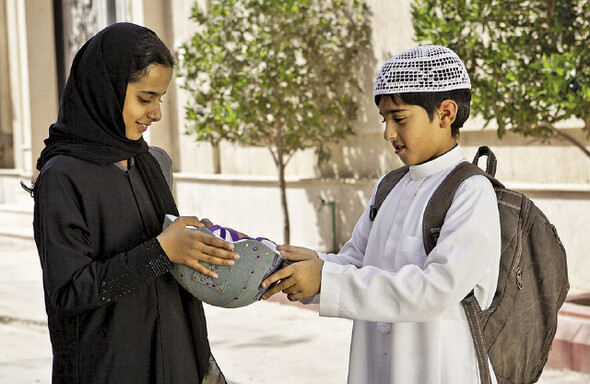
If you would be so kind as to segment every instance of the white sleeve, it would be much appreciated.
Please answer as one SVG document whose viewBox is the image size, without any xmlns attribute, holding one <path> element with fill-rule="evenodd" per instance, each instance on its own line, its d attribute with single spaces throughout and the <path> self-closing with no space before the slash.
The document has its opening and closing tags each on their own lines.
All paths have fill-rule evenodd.
<svg viewBox="0 0 590 384">
<path fill-rule="evenodd" d="M 342 265 L 351 265 L 357 268 L 362 267 L 365 252 L 369 236 L 373 223 L 370 219 L 370 213 L 371 207 L 374 203 L 375 199 L 375 195 L 378 187 L 385 176 L 382 176 L 374 186 L 371 197 L 364 211 L 355 225 L 351 238 L 340 250 L 338 254 L 329 254 L 318 252 L 319 257 L 325 261 Z"/>
<path fill-rule="evenodd" d="M 382 177 L 373 189 L 372 196 L 363 213 L 355 225 L 351 238 L 341 249 L 338 254 L 329 254 L 316 251 L 319 257 L 325 261 L 324 268 L 328 263 L 332 263 L 344 266 L 347 265 L 355 269 L 362 267 L 369 234 L 372 226 L 372 222 L 369 218 L 370 207 L 374 202 L 376 189 L 383 177 Z M 306 304 L 316 304 L 320 303 L 321 293 L 314 296 L 301 299 L 301 303 Z"/>
<path fill-rule="evenodd" d="M 338 254 L 328 254 L 316 251 L 320 259 L 325 261 L 323 269 L 325 269 L 328 264 L 333 264 L 341 266 L 348 266 L 354 269 L 361 268 L 362 265 L 367 242 L 368 233 L 370 230 L 370 225 L 372 224 L 368 218 L 369 205 L 355 226 L 351 239 L 344 245 Z M 302 304 L 319 304 L 322 293 L 310 297 L 304 298 L 300 300 Z M 322 271 L 322 286 L 324 279 Z M 365 223 L 364 217 L 369 222 Z M 366 229 L 368 224 L 368 230 Z"/>
<path fill-rule="evenodd" d="M 482 176 L 473 176 L 460 186 L 448 211 L 436 246 L 425 260 L 424 266 L 407 264 L 394 273 L 372 266 L 358 268 L 358 264 L 340 264 L 330 258 L 324 263 L 321 286 L 320 315 L 342 317 L 370 321 L 393 322 L 415 322 L 431 320 L 459 302 L 480 282 L 499 260 L 500 248 L 500 228 L 496 197 L 489 181 Z"/>
</svg>

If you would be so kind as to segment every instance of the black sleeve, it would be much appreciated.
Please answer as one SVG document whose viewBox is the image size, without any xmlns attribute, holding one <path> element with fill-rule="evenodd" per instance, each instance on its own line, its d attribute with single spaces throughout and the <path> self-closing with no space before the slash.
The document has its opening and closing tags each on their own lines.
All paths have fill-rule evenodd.
<svg viewBox="0 0 590 384">
<path fill-rule="evenodd" d="M 164 274 L 172 269 L 172 265 L 155 237 L 130 250 L 112 255 L 96 255 L 94 242 L 99 241 L 92 238 L 81 207 L 86 203 L 69 176 L 58 169 L 44 169 L 38 179 L 35 194 L 34 232 L 43 272 L 43 278 L 47 304 L 59 309 L 75 312 L 80 312 L 109 304 Z"/>
</svg>

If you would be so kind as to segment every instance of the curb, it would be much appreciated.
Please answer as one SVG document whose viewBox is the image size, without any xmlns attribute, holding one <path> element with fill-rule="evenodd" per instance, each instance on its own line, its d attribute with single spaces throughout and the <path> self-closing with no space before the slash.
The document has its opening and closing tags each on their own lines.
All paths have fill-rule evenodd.
<svg viewBox="0 0 590 384">
<path fill-rule="evenodd" d="M 546 366 L 553 368 L 567 369 L 586 373 L 590 373 L 590 306 L 586 305 L 577 304 L 575 299 L 573 298 L 564 303 L 558 314 L 558 325 L 555 338 L 553 342 L 551 351 Z"/>
</svg>

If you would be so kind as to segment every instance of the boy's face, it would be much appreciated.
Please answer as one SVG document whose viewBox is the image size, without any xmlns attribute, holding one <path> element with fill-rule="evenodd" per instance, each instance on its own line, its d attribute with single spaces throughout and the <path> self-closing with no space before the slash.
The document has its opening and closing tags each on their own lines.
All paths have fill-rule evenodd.
<svg viewBox="0 0 590 384">
<path fill-rule="evenodd" d="M 431 122 L 425 109 L 419 106 L 406 104 L 400 101 L 395 103 L 394 98 L 387 96 L 382 96 L 379 102 L 378 108 L 385 124 L 384 139 L 392 143 L 396 153 L 405 165 L 415 165 L 423 163 L 438 157 L 452 149 L 456 144 L 451 134 L 450 124 L 454 121 L 456 110 L 456 104 L 450 100 L 444 100 Z M 448 104 L 453 103 L 455 109 L 453 112 L 453 105 Z"/>
</svg>

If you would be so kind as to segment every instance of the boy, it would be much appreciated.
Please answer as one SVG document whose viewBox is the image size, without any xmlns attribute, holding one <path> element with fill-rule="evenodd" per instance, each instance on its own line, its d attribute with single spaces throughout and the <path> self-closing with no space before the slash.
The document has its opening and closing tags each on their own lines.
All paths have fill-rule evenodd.
<svg viewBox="0 0 590 384">
<path fill-rule="evenodd" d="M 293 301 L 319 294 L 320 315 L 354 319 L 348 383 L 453 384 L 471 384 L 480 382 L 475 348 L 461 300 L 473 290 L 483 310 L 490 306 L 497 284 L 500 254 L 500 224 L 495 193 L 490 182 L 481 175 L 469 177 L 458 189 L 444 222 L 435 248 L 426 256 L 422 238 L 422 219 L 426 205 L 435 190 L 452 169 L 465 159 L 457 142 L 459 130 L 469 115 L 471 88 L 469 77 L 462 61 L 452 50 L 440 46 L 422 46 L 398 54 L 385 63 L 376 79 L 374 89 L 375 101 L 385 124 L 384 139 L 391 142 L 396 154 L 411 168 L 388 195 L 373 221 L 370 217 L 370 207 L 374 203 L 376 186 L 370 201 L 355 227 L 351 238 L 337 254 L 322 254 L 302 247 L 280 246 L 281 255 L 291 261 L 299 261 L 277 272 L 263 282 L 263 286 L 279 281 L 264 297 L 283 291 Z"/>
</svg>

